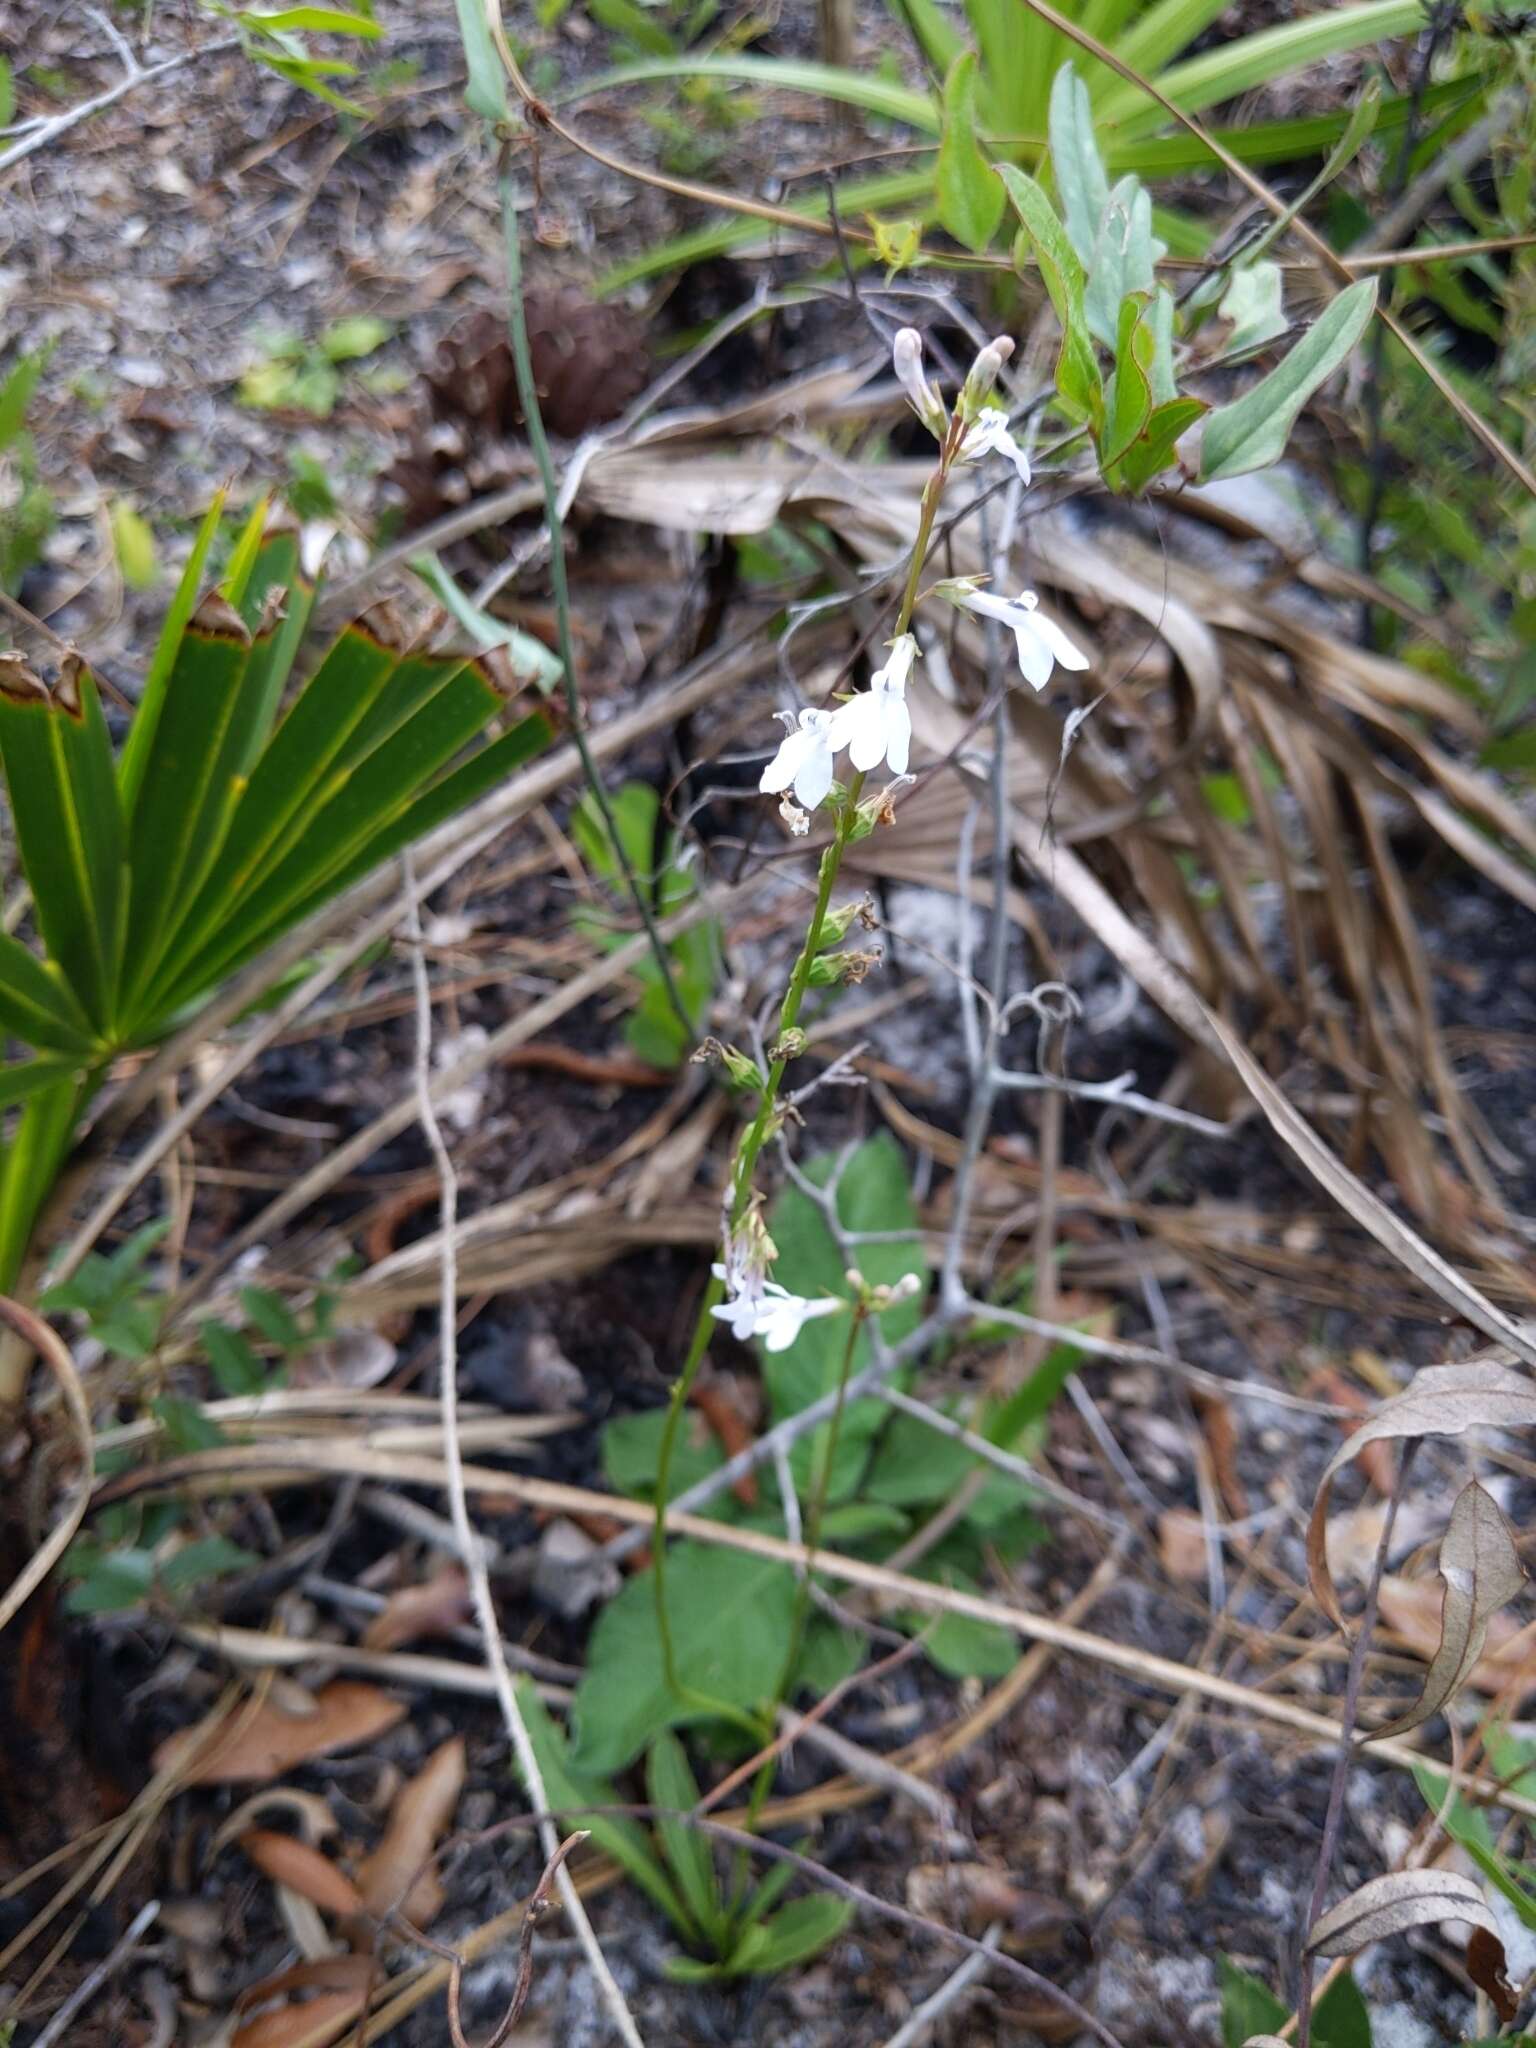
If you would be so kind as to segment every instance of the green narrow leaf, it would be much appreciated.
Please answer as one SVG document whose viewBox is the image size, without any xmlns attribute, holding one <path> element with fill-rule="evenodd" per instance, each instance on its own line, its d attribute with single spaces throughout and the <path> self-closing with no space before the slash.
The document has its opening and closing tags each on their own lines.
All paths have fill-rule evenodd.
<svg viewBox="0 0 1536 2048">
<path fill-rule="evenodd" d="M 62 1081 L 70 1079 L 76 1070 L 72 1064 L 54 1059 L 36 1058 L 9 1064 L 0 1064 L 0 1109 L 4 1109 Z"/>
<path fill-rule="evenodd" d="M 219 589 L 228 602 L 240 612 L 249 630 L 254 633 L 258 619 L 247 610 L 245 601 L 255 563 L 262 544 L 269 506 L 269 499 L 264 494 L 253 505 L 231 551 Z"/>
<path fill-rule="evenodd" d="M 313 608 L 316 586 L 302 574 L 300 533 L 281 516 L 264 534 L 239 610 L 253 633 L 266 617 L 271 629 L 253 648 L 245 687 L 254 694 L 251 734 L 243 772 L 249 776 L 270 736 Z M 280 614 L 272 621 L 269 608 L 281 606 Z"/>
<path fill-rule="evenodd" d="M 212 593 L 202 601 L 183 636 L 166 689 L 154 741 L 146 759 L 134 823 L 126 953 L 125 995 L 133 1012 L 178 929 L 192 897 L 217 854 L 244 749 L 249 708 L 242 689 L 252 641 L 238 613 L 222 598 Z"/>
<path fill-rule="evenodd" d="M 403 665 L 399 652 L 360 622 L 346 629 L 333 645 L 258 758 L 240 794 L 217 863 L 179 923 L 175 946 L 169 952 L 157 984 L 176 977 L 182 964 L 194 956 L 220 927 L 228 926 L 235 907 L 299 841 L 321 803 L 326 782 L 334 774 L 355 731 Z M 438 663 L 437 672 L 444 682 L 455 672 L 451 663 Z M 257 677 L 258 690 L 270 678 Z"/>
<path fill-rule="evenodd" d="M 1056 369 L 1056 387 L 1063 407 L 1073 419 L 1100 427 L 1103 419 L 1104 402 L 1102 381 L 1084 316 L 1084 272 L 1076 254 L 1041 185 L 1012 165 L 1001 165 L 999 171 L 1033 252 L 1064 335 Z"/>
<path fill-rule="evenodd" d="M 713 1942 L 723 1925 L 721 1897 L 709 1839 L 682 1819 L 658 1813 L 655 1828 L 680 1893 L 700 1933 Z M 653 1806 L 687 1815 L 698 1803 L 700 1794 L 681 1742 L 670 1730 L 663 1730 L 652 1743 L 647 1762 L 648 1799 Z"/>
<path fill-rule="evenodd" d="M 80 1053 L 90 1050 L 97 1041 L 83 1012 L 59 972 L 38 959 L 14 936 L 0 932 L 0 1031 L 7 1032 L 26 1045 L 45 1052 Z"/>
<path fill-rule="evenodd" d="M 560 682 L 562 671 L 559 659 L 533 635 L 476 607 L 444 568 L 435 555 L 424 553 L 410 557 L 409 567 L 426 582 L 445 609 L 471 637 L 479 653 L 505 647 L 516 681 L 532 683 L 547 694 Z"/>
<path fill-rule="evenodd" d="M 701 55 L 689 52 L 676 57 L 644 59 L 608 70 L 583 83 L 581 97 L 590 97 L 629 84 L 710 76 L 826 98 L 937 137 L 942 127 L 941 108 L 933 96 L 866 70 L 858 71 L 816 63 L 751 55 Z M 964 44 L 955 37 L 949 60 L 941 67 L 944 76 Z M 931 175 L 925 174 L 918 189 L 931 187 Z M 756 234 L 761 235 L 761 223 L 752 223 Z M 861 204 L 885 203 L 866 198 Z"/>
<path fill-rule="evenodd" d="M 196 607 L 205 565 L 221 518 L 225 492 L 217 491 L 200 527 L 169 608 L 130 729 L 118 760 L 118 783 L 123 815 L 132 822 L 146 765 L 161 716 L 165 694 L 186 628 Z"/>
<path fill-rule="evenodd" d="M 1136 178 L 1127 175 L 1114 186 L 1100 222 L 1084 297 L 1085 318 L 1091 332 L 1108 348 L 1117 348 L 1121 309 L 1128 293 L 1150 296 L 1156 287 L 1155 263 L 1167 250 L 1152 235 L 1151 198 Z"/>
<path fill-rule="evenodd" d="M 15 110 L 15 100 L 12 67 L 6 59 L 0 56 L 0 128 L 8 126 L 12 121 Z"/>
<path fill-rule="evenodd" d="M 1270 374 L 1236 401 L 1212 413 L 1205 426 L 1201 476 L 1205 482 L 1249 472 L 1279 461 L 1301 407 L 1318 387 L 1341 365 L 1362 334 L 1376 304 L 1376 281 L 1361 280 L 1340 291 L 1309 331 Z"/>
<path fill-rule="evenodd" d="M 617 1863 L 680 1931 L 687 1932 L 691 1922 L 682 1901 L 650 1847 L 645 1831 L 632 1818 L 588 1810 L 620 1804 L 613 1786 L 605 1779 L 577 1769 L 568 1743 L 530 1681 L 521 1680 L 516 1689 L 550 1809 L 563 1817 L 568 1825 L 587 1828 L 597 1846 Z"/>
<path fill-rule="evenodd" d="M 49 692 L 17 658 L 0 666 L 0 747 L 18 847 L 32 893 L 37 924 L 50 955 L 96 1032 L 106 1032 L 112 1020 L 122 927 L 123 837 L 120 810 L 115 796 L 111 750 L 93 677 L 76 658 L 66 657 L 57 690 Z"/>
<path fill-rule="evenodd" d="M 345 34 L 368 40 L 378 39 L 384 33 L 379 24 L 365 16 L 328 6 L 301 4 L 272 12 L 244 11 L 238 16 L 242 22 L 258 31 L 270 34 L 299 31 Z"/>
<path fill-rule="evenodd" d="M 0 1292 L 11 1292 L 24 1257 L 36 1216 L 56 1178 L 68 1149 L 79 1104 L 91 1084 L 72 1074 L 59 1077 L 53 1085 L 37 1088 L 26 1096 L 8 1146 L 0 1147 Z"/>
<path fill-rule="evenodd" d="M 1143 317 L 1144 300 L 1129 295 L 1120 307 L 1115 370 L 1108 398 L 1106 427 L 1100 443 L 1100 463 L 1106 470 L 1122 457 L 1146 427 L 1152 411 L 1151 368 L 1155 340 Z"/>
<path fill-rule="evenodd" d="M 465 101 L 471 112 L 493 124 L 506 123 L 509 113 L 505 78 L 490 33 L 482 0 L 455 0 L 467 71 Z"/>
<path fill-rule="evenodd" d="M 995 234 L 1007 202 L 999 179 L 980 148 L 976 126 L 976 56 L 966 50 L 954 60 L 946 80 L 943 99 L 943 128 L 936 173 L 937 210 L 941 224 L 959 243 L 975 252 L 986 248 Z"/>
<path fill-rule="evenodd" d="M 1195 398 L 1175 398 L 1154 407 L 1143 433 L 1124 454 L 1118 467 L 1117 489 L 1121 485 L 1133 495 L 1142 492 L 1153 479 L 1175 462 L 1177 441 L 1209 410 L 1205 402 Z"/>
<path fill-rule="evenodd" d="M 1109 184 L 1095 136 L 1092 110 L 1087 89 L 1070 61 L 1059 69 L 1052 84 L 1049 115 L 1051 160 L 1068 235 L 1085 268 L 1092 262 L 1100 222 L 1109 199 Z"/>
<path fill-rule="evenodd" d="M 853 1902 L 821 1892 L 789 1902 L 756 1928 L 760 1939 L 752 1951 L 748 1965 L 750 1975 L 765 1975 L 788 1969 L 810 1959 L 843 1932 L 853 1915 Z"/>
</svg>

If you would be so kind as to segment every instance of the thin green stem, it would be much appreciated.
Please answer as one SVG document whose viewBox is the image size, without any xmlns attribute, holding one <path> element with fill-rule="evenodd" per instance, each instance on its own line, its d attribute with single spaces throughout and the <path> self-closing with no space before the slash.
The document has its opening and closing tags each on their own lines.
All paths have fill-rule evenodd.
<svg viewBox="0 0 1536 2048">
<path fill-rule="evenodd" d="M 684 1408 L 707 1351 L 713 1325 L 713 1311 L 725 1297 L 723 1283 L 713 1276 L 703 1298 L 687 1357 L 672 1388 L 658 1451 L 652 1550 L 653 1588 L 657 1631 L 664 1675 L 670 1690 L 698 1705 L 698 1698 L 679 1679 L 666 1596 L 666 1505 L 670 1497 L 672 1469 Z M 805 941 L 795 963 L 779 1014 L 778 1045 L 796 1027 L 822 940 L 831 898 L 856 820 L 865 777 L 857 772 L 838 812 L 834 836 L 821 857 L 816 898 Z M 753 1177 L 761 1151 L 777 1121 L 779 1089 L 791 1054 L 781 1049 L 771 1061 L 755 1116 L 740 1140 L 732 1173 L 728 1221 L 733 1229 L 742 1222 L 752 1196 Z M 909 630 L 948 470 L 960 437 L 960 428 L 953 424 L 941 447 L 939 461 L 923 492 L 913 550 L 893 638 Z"/>
<path fill-rule="evenodd" d="M 580 759 L 585 782 L 599 811 L 615 859 L 622 872 L 632 903 L 648 938 L 663 987 L 688 1044 L 693 1043 L 696 1027 L 677 989 L 669 954 L 620 836 L 607 793 L 586 738 L 584 709 L 577 682 L 558 484 L 543 420 L 532 362 L 523 298 L 520 236 L 514 181 L 504 161 L 499 182 L 508 289 L 508 326 L 518 392 L 532 452 L 542 486 L 551 553 L 550 572 L 563 688 L 571 731 Z"/>
</svg>

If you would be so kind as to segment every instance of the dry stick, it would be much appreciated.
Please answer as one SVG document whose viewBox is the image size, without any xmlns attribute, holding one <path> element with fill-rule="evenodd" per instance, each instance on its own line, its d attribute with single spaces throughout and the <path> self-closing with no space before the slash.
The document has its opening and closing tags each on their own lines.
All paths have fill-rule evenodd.
<svg viewBox="0 0 1536 2048">
<path fill-rule="evenodd" d="M 1352 1740 L 1371 1633 L 1376 1617 L 1380 1590 L 1397 1516 L 1421 1439 L 1409 1438 L 1405 1443 L 1377 1549 L 1358 1632 L 1351 1651 L 1340 1720 L 1341 1732 L 1312 1889 L 1302 1930 L 1297 2007 L 1297 2048 L 1310 2048 L 1314 1966 L 1306 1944 L 1321 1913 L 1336 1848 L 1352 1751 Z"/>
<path fill-rule="evenodd" d="M 1285 203 L 1202 124 L 1103 43 L 1044 0 L 1021 0 L 1033 13 L 1147 95 L 1197 139 L 1246 190 L 1278 217 L 1286 212 Z M 1386 306 L 1376 305 L 1376 315 L 1478 440 L 1535 497 L 1536 473 L 1468 403 Z M 1334 277 L 1346 283 L 1354 280 L 1349 266 L 1302 217 L 1291 220 L 1289 231 L 1299 236 Z"/>
<path fill-rule="evenodd" d="M 1079 1656 L 1178 1698 L 1189 1692 L 1335 1747 L 1341 1736 L 1340 1722 L 1301 1704 L 1022 1608 L 996 1598 L 906 1576 L 882 1565 L 823 1548 L 815 1556 L 819 1573 L 888 1597 L 894 1605 L 958 1614 L 996 1624 L 1022 1638 Z M 233 1485 L 249 1470 L 279 1469 L 333 1476 L 354 1472 L 399 1484 L 447 1490 L 444 1463 L 421 1454 L 381 1453 L 343 1440 L 217 1447 L 103 1480 L 96 1489 L 95 1506 L 180 1487 L 213 1474 L 227 1475 Z M 649 1532 L 654 1522 L 653 1504 L 486 1466 L 466 1466 L 463 1480 L 471 1493 L 577 1516 L 603 1514 Z M 803 1569 L 806 1547 L 760 1531 L 683 1512 L 674 1501 L 666 1511 L 667 1532 Z M 1476 1797 L 1536 1818 L 1536 1799 L 1506 1790 L 1493 1778 L 1444 1764 L 1400 1738 L 1379 1738 L 1372 1742 L 1369 1757 L 1406 1770 L 1427 1760 Z"/>
<path fill-rule="evenodd" d="M 889 2037 L 883 2048 L 918 2048 L 939 2021 L 987 1971 L 990 1959 L 984 1954 L 972 1953 L 932 1995 L 915 2009 L 895 2034 Z M 982 1938 L 982 1950 L 996 1949 L 1000 1939 L 1001 1923 L 993 1921 Z"/>
<path fill-rule="evenodd" d="M 0 1296 L 0 1320 L 30 1351 L 42 1358 L 56 1377 L 74 1429 L 82 1461 L 81 1482 L 67 1512 L 0 1599 L 0 1629 L 4 1628 L 45 1578 L 68 1547 L 85 1516 L 91 1498 L 94 1464 L 92 1424 L 81 1381 L 71 1354 L 55 1331 L 33 1312 L 4 1296 Z"/>
<path fill-rule="evenodd" d="M 409 906 L 406 926 L 416 997 L 416 1109 L 438 1173 L 441 1193 L 440 1246 L 440 1389 L 449 1505 L 480 1631 L 485 1660 L 495 1680 L 496 1694 L 528 1797 L 542 1815 L 548 1806 L 542 1774 L 502 1648 L 501 1632 L 484 1558 L 469 1513 L 458 1419 L 456 1273 L 457 1178 L 434 1106 L 432 1066 L 432 1004 L 421 931 L 420 904 L 410 850 L 401 859 Z M 547 1864 L 555 1868 L 562 1904 L 586 1954 L 613 2023 L 628 2048 L 643 2048 L 643 2043 L 562 1860 L 559 1832 L 553 1819 L 543 1819 L 538 1829 Z"/>
<path fill-rule="evenodd" d="M 50 2021 L 34 2039 L 33 2048 L 54 2048 L 65 2039 L 66 2031 L 102 1987 L 128 1959 L 142 1937 L 153 1924 L 161 1909 L 160 1900 L 154 1899 L 143 1906 L 113 1948 L 88 1974 L 57 2010 Z"/>
<path fill-rule="evenodd" d="M 0 176 L 28 156 L 49 145 L 75 126 L 117 102 L 140 86 L 165 77 L 206 56 L 239 47 L 239 37 L 227 37 L 179 54 L 151 67 L 141 68 L 135 63 L 115 85 L 61 113 L 44 121 L 0 153 Z"/>
</svg>

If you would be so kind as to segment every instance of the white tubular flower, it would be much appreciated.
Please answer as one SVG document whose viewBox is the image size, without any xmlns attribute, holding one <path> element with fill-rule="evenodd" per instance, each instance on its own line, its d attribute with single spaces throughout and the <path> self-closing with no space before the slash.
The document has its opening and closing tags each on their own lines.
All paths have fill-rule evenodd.
<svg viewBox="0 0 1536 2048">
<path fill-rule="evenodd" d="M 780 794 L 792 786 L 797 803 L 807 811 L 814 811 L 826 797 L 832 785 L 834 758 L 842 743 L 833 739 L 834 713 L 809 707 L 799 713 L 797 725 L 790 730 L 761 776 L 760 788 L 763 793 Z"/>
<path fill-rule="evenodd" d="M 959 447 L 958 459 L 964 462 L 975 462 L 992 453 L 1002 454 L 1012 463 L 1022 483 L 1027 486 L 1031 480 L 1031 471 L 1027 455 L 1010 432 L 1007 414 L 1001 409 L 988 407 L 980 410 L 966 431 Z"/>
<path fill-rule="evenodd" d="M 960 408 L 962 418 L 969 419 L 982 407 L 994 388 L 1003 367 L 1013 354 L 1014 344 L 1011 338 L 999 335 L 978 353 L 962 388 Z"/>
<path fill-rule="evenodd" d="M 810 1300 L 789 1293 L 775 1282 L 764 1282 L 760 1295 L 739 1294 L 712 1309 L 712 1316 L 728 1323 L 738 1341 L 761 1336 L 766 1350 L 774 1354 L 786 1350 L 796 1341 L 806 1321 L 845 1311 L 850 1304 L 834 1297 Z M 724 1268 L 715 1267 L 717 1277 L 727 1278 Z"/>
<path fill-rule="evenodd" d="M 978 589 L 966 578 L 937 585 L 938 591 L 956 605 L 980 616 L 997 620 L 1014 633 L 1021 673 L 1036 691 L 1044 688 L 1057 664 L 1074 671 L 1087 670 L 1090 661 L 1055 623 L 1037 611 L 1038 599 L 1033 591 L 1024 591 L 1012 601 Z"/>
<path fill-rule="evenodd" d="M 893 365 L 896 376 L 919 419 L 937 438 L 942 439 L 947 428 L 949 414 L 938 388 L 924 376 L 922 336 L 915 328 L 904 328 L 897 333 L 893 346 Z"/>
<path fill-rule="evenodd" d="M 911 717 L 903 694 L 918 648 L 914 635 L 903 634 L 890 643 L 890 660 L 872 677 L 870 690 L 845 702 L 834 715 L 834 748 L 848 747 L 852 767 L 866 773 L 885 760 L 894 774 L 905 775 L 910 751 Z"/>
</svg>

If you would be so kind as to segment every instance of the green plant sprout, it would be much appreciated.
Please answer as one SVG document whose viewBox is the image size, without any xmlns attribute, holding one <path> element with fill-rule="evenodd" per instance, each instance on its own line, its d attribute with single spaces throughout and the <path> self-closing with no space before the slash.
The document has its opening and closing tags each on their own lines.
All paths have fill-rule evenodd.
<svg viewBox="0 0 1536 2048">
<path fill-rule="evenodd" d="M 329 417 L 343 392 L 345 374 L 343 366 L 370 357 L 391 338 L 390 324 L 373 316 L 354 316 L 329 324 L 312 343 L 285 331 L 274 332 L 259 338 L 260 359 L 243 373 L 238 386 L 239 402 L 253 409 L 300 411 L 320 420 Z M 375 372 L 369 387 L 378 390 L 392 388 L 393 372 Z"/>
</svg>

